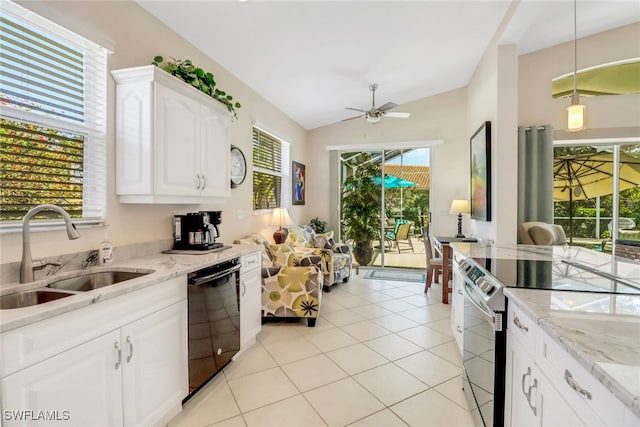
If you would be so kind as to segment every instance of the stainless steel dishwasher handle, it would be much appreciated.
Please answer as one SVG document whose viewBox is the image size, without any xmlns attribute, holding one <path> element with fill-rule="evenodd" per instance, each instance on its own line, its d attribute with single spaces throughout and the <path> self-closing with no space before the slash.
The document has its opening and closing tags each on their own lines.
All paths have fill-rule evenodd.
<svg viewBox="0 0 640 427">
<path fill-rule="evenodd" d="M 195 285 L 200 285 L 207 282 L 229 275 L 240 270 L 242 265 L 239 264 L 231 268 L 224 271 L 205 276 L 192 279 L 192 283 Z"/>
<path fill-rule="evenodd" d="M 465 293 L 468 297 L 469 302 L 477 309 L 484 318 L 492 324 L 496 323 L 495 322 L 495 317 L 490 313 L 486 311 L 470 296 L 470 291 L 467 289 L 471 287 L 466 282 L 465 285 L 464 289 Z"/>
</svg>

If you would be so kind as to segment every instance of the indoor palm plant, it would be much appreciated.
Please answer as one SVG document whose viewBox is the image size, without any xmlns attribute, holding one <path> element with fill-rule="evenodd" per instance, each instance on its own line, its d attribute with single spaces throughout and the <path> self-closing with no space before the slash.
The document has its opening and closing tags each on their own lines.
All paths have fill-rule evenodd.
<svg viewBox="0 0 640 427">
<path fill-rule="evenodd" d="M 343 229 L 346 239 L 353 240 L 354 248 L 353 254 L 360 265 L 368 265 L 371 261 L 373 254 L 372 241 L 380 236 L 380 217 L 381 197 L 380 184 L 375 182 L 373 178 L 382 176 L 380 170 L 375 164 L 368 162 L 369 158 L 364 159 L 360 156 L 358 165 L 349 165 L 353 170 L 353 174 L 345 180 L 342 186 L 342 218 Z"/>
</svg>

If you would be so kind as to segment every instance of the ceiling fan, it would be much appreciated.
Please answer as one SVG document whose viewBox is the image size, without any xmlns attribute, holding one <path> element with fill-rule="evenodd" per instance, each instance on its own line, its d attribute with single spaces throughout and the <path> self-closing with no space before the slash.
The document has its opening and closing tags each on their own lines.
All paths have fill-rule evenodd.
<svg viewBox="0 0 640 427">
<path fill-rule="evenodd" d="M 345 109 L 356 111 L 364 113 L 344 120 L 343 121 L 351 120 L 362 117 L 365 117 L 368 122 L 373 124 L 381 122 L 383 116 L 394 118 L 408 118 L 411 113 L 401 112 L 391 112 L 387 111 L 394 108 L 398 105 L 392 102 L 388 102 L 379 107 L 375 107 L 375 92 L 378 86 L 375 82 L 368 87 L 372 92 L 372 107 L 368 110 L 364 110 L 356 108 L 346 107 Z"/>
</svg>

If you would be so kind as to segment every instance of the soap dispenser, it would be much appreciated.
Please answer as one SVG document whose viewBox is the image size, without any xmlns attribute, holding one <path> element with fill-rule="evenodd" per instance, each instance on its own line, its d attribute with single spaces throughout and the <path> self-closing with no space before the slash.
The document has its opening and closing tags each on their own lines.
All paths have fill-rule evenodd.
<svg viewBox="0 0 640 427">
<path fill-rule="evenodd" d="M 99 258 L 98 262 L 102 265 L 109 265 L 113 263 L 113 247 L 112 243 L 108 239 L 107 234 L 105 231 L 104 239 L 101 243 L 99 249 Z"/>
</svg>

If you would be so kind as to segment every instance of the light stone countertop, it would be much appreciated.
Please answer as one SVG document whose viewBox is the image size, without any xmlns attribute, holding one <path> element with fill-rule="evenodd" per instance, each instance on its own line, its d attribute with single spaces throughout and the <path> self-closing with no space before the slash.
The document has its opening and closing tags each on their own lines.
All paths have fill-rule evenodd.
<svg viewBox="0 0 640 427">
<path fill-rule="evenodd" d="M 582 292 L 506 287 L 503 292 L 509 299 L 509 303 L 519 307 L 581 365 L 618 398 L 632 412 L 640 418 L 640 295 Z M 640 285 L 640 263 L 579 247 L 561 246 L 499 245 L 493 246 L 469 243 L 453 243 L 452 247 L 456 255 L 478 259 L 521 259 L 554 261 L 571 260 L 605 273 L 611 272 L 633 284 Z"/>
<path fill-rule="evenodd" d="M 169 254 L 160 253 L 143 257 L 119 261 L 107 266 L 87 268 L 81 273 L 89 273 L 102 270 L 112 270 L 137 271 L 154 270 L 150 274 L 105 287 L 83 292 L 74 292 L 74 295 L 45 303 L 23 308 L 0 310 L 0 333 L 4 332 L 83 307 L 120 296 L 177 277 L 227 260 L 259 251 L 259 247 L 247 245 L 230 245 L 230 248 L 219 252 L 199 255 Z M 66 272 L 58 275 L 48 276 L 46 280 L 38 280 L 29 284 L 9 283 L 0 285 L 0 295 L 8 294 L 26 290 L 39 289 L 56 280 L 64 279 L 75 275 L 79 272 Z"/>
<path fill-rule="evenodd" d="M 504 292 L 510 303 L 520 308 L 581 365 L 628 407 L 636 416 L 640 417 L 640 296 L 630 295 L 611 295 L 592 293 L 506 288 Z"/>
</svg>

